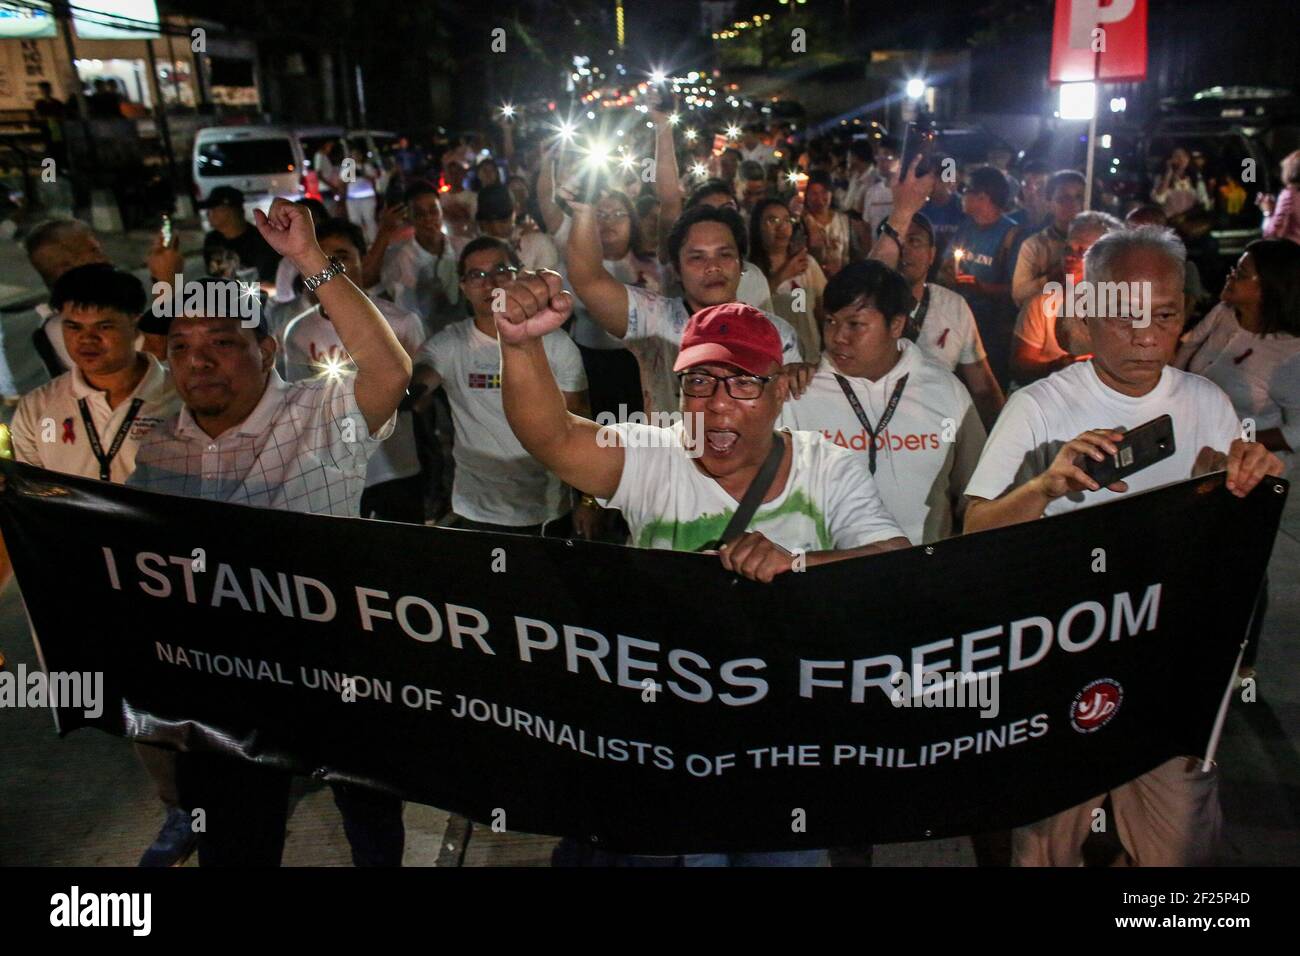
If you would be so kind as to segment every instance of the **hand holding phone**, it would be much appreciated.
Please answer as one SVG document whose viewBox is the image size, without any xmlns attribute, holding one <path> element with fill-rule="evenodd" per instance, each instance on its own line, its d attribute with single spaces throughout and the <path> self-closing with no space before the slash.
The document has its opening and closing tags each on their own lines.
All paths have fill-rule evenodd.
<svg viewBox="0 0 1300 956">
<path fill-rule="evenodd" d="M 1173 455 L 1176 450 L 1172 417 L 1166 414 L 1145 423 L 1125 433 L 1122 441 L 1115 443 L 1116 453 L 1107 455 L 1101 461 L 1086 456 L 1080 466 L 1100 487 L 1106 487 Z"/>
<path fill-rule="evenodd" d="M 915 176 L 919 178 L 929 174 L 933 168 L 933 156 L 937 143 L 937 132 L 932 128 L 922 126 L 916 123 L 908 123 L 905 132 L 900 167 L 900 176 L 905 174 L 911 167 L 912 162 L 919 156 L 920 160 L 915 171 Z"/>
</svg>

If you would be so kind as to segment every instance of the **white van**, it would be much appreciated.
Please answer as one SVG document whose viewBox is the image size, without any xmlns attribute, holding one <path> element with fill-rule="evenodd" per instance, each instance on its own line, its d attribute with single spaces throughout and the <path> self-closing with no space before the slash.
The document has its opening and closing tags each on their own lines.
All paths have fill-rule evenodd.
<svg viewBox="0 0 1300 956">
<path fill-rule="evenodd" d="M 251 221 L 253 209 L 267 210 L 277 196 L 297 201 L 309 192 L 308 177 L 318 150 L 331 140 L 347 141 L 357 139 L 369 155 L 396 138 L 394 134 L 384 131 L 360 130 L 347 133 L 339 126 L 312 126 L 259 125 L 207 127 L 197 131 L 193 150 L 192 167 L 195 201 L 204 201 L 217 186 L 232 186 L 245 194 L 245 214 Z"/>
</svg>

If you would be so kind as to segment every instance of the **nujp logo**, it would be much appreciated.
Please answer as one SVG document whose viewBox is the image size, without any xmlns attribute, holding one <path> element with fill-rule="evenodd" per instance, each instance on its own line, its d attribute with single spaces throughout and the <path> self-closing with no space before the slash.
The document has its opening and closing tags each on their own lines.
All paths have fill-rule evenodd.
<svg viewBox="0 0 1300 956">
<path fill-rule="evenodd" d="M 1122 703 L 1123 693 L 1121 685 L 1115 680 L 1108 678 L 1101 678 L 1088 683 L 1075 697 L 1071 705 L 1070 716 L 1071 725 L 1078 733 L 1092 733 L 1104 726 L 1113 718 Z"/>
</svg>

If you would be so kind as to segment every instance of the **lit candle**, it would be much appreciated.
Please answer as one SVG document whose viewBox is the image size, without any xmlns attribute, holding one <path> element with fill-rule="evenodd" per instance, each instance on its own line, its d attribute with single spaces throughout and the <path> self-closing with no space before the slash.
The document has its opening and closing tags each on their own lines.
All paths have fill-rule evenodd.
<svg viewBox="0 0 1300 956">
<path fill-rule="evenodd" d="M 953 253 L 955 268 L 955 274 L 958 278 L 962 275 L 961 266 L 962 259 L 965 255 L 965 250 L 959 248 L 955 248 Z"/>
</svg>

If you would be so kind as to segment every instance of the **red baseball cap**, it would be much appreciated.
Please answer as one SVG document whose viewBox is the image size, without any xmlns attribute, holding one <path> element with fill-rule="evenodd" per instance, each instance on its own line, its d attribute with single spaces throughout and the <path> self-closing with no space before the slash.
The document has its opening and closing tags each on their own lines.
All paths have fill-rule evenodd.
<svg viewBox="0 0 1300 956">
<path fill-rule="evenodd" d="M 770 319 L 760 310 L 742 303 L 727 303 L 701 309 L 691 317 L 684 331 L 677 358 L 673 368 L 675 373 L 704 364 L 720 363 L 733 365 L 750 374 L 764 376 L 769 374 L 772 365 L 782 366 L 783 350 L 779 334 Z"/>
</svg>

